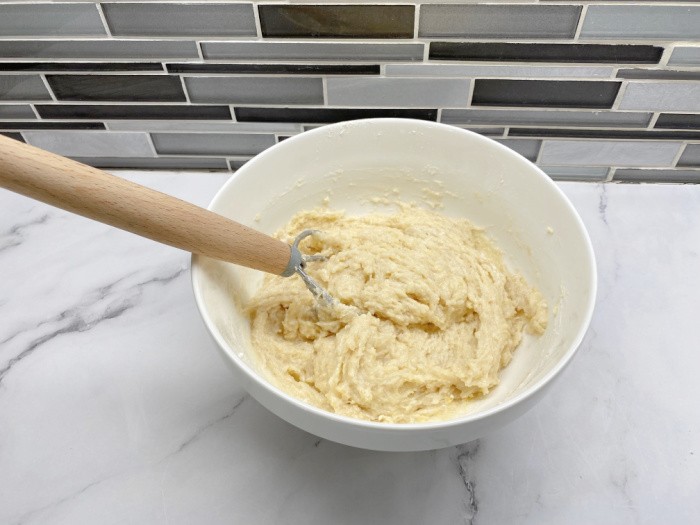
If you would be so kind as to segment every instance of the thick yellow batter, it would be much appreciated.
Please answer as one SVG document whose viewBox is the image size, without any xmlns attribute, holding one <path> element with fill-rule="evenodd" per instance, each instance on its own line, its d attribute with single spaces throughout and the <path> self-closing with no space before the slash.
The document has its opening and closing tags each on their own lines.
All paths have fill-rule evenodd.
<svg viewBox="0 0 700 525">
<path fill-rule="evenodd" d="M 397 214 L 348 217 L 338 212 L 315 210 L 297 214 L 278 236 L 290 242 L 298 232 L 311 227 L 324 232 L 301 243 L 304 252 L 328 255 L 328 261 L 310 263 L 306 269 L 341 303 L 333 310 L 320 307 L 298 277 L 282 278 L 269 275 L 249 306 L 252 328 L 252 340 L 259 366 L 276 385 L 293 396 L 330 411 L 365 420 L 406 423 L 446 419 L 459 414 L 475 396 L 485 395 L 499 383 L 499 370 L 509 363 L 525 329 L 534 334 L 543 334 L 547 323 L 547 307 L 539 292 L 528 285 L 522 277 L 506 270 L 501 254 L 485 234 L 466 220 L 451 219 L 415 207 L 403 206 Z"/>
</svg>

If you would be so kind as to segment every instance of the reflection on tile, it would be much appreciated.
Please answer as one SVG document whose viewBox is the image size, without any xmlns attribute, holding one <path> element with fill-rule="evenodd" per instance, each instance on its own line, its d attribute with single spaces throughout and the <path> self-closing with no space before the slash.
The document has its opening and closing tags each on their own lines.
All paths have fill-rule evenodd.
<svg viewBox="0 0 700 525">
<path fill-rule="evenodd" d="M 60 105 L 34 105 L 42 118 L 55 119 L 112 119 L 116 120 L 173 119 L 202 120 L 231 120 L 231 113 L 228 106 L 173 105 Z"/>
<path fill-rule="evenodd" d="M 54 93 L 59 100 L 78 101 L 118 101 L 135 102 L 139 101 L 176 102 L 185 102 L 186 100 L 179 77 L 162 75 L 47 75 L 47 79 Z"/>
<path fill-rule="evenodd" d="M 437 109 L 390 109 L 382 108 L 370 109 L 360 108 L 356 109 L 334 108 L 275 108 L 253 107 L 236 107 L 234 111 L 238 122 L 283 122 L 306 123 L 330 123 L 363 118 L 413 118 L 423 120 L 435 121 L 437 117 Z"/>
<path fill-rule="evenodd" d="M 185 79 L 188 93 L 191 101 L 208 103 L 217 102 L 236 104 L 296 104 L 319 105 L 323 104 L 323 87 L 321 78 L 301 77 L 266 77 L 189 77 Z"/>
<path fill-rule="evenodd" d="M 0 119 L 35 119 L 36 117 L 30 106 L 26 104 L 16 105 L 4 104 L 0 104 Z"/>
<path fill-rule="evenodd" d="M 629 167 L 644 166 L 670 166 L 681 146 L 682 142 L 652 141 L 604 141 L 588 140 L 584 141 L 568 140 L 545 140 L 543 144 L 540 159 L 540 164 L 544 165 L 621 166 Z"/>
<path fill-rule="evenodd" d="M 666 70 L 644 69 L 620 69 L 617 73 L 617 78 L 640 79 L 683 80 L 700 80 L 700 71 L 688 71 Z"/>
<path fill-rule="evenodd" d="M 28 131 L 23 133 L 27 142 L 38 147 L 64 156 L 81 157 L 152 157 L 154 154 L 145 133 L 116 133 L 81 131 Z"/>
<path fill-rule="evenodd" d="M 0 135 L 22 142 L 24 142 L 24 140 L 21 134 L 20 133 L 12 132 L 1 132 L 0 130 Z"/>
<path fill-rule="evenodd" d="M 523 5 L 472 5 L 422 4 L 420 12 L 419 37 L 510 38 L 572 38 L 575 34 L 581 7 L 577 5 L 555 5 L 545 6 Z"/>
<path fill-rule="evenodd" d="M 655 125 L 656 128 L 685 129 L 696 129 L 700 130 L 700 114 L 684 114 L 662 113 L 658 118 Z"/>
<path fill-rule="evenodd" d="M 259 14 L 262 33 L 263 37 L 340 38 L 412 38 L 414 34 L 414 19 L 415 7 L 411 5 L 357 5 L 348 4 L 344 5 L 259 5 Z"/>
<path fill-rule="evenodd" d="M 108 24 L 113 35 L 122 36 L 256 36 L 256 31 L 252 4 L 208 3 L 183 4 L 179 3 L 145 3 L 103 3 L 102 7 Z"/>
<path fill-rule="evenodd" d="M 248 123 L 234 122 L 212 121 L 170 120 L 123 120 L 121 121 L 109 121 L 105 123 L 110 130 L 119 131 L 188 131 L 227 132 L 242 133 L 246 132 L 261 133 L 291 133 L 300 132 L 302 127 L 298 124 L 278 123 L 264 123 L 252 122 Z"/>
<path fill-rule="evenodd" d="M 56 4 L 40 3 L 26 5 L 0 4 L 0 37 L 15 36 L 99 36 L 106 35 L 102 21 L 94 4 L 73 4 L 65 3 Z"/>
<path fill-rule="evenodd" d="M 195 41 L 157 40 L 41 40 L 7 40 L 0 42 L 0 55 L 4 58 L 53 58 L 82 59 L 124 59 L 133 58 L 176 59 L 195 58 L 199 57 Z"/>
<path fill-rule="evenodd" d="M 422 79 L 400 78 L 342 77 L 342 78 L 327 78 L 327 88 L 328 104 L 338 106 L 367 106 L 386 107 L 397 106 L 414 107 L 437 106 L 467 106 L 470 80 L 462 79 Z"/>
<path fill-rule="evenodd" d="M 691 66 L 700 65 L 700 46 L 696 47 L 675 47 L 669 60 L 668 64 L 672 65 Z"/>
<path fill-rule="evenodd" d="M 501 143 L 531 161 L 534 162 L 537 158 L 542 141 L 537 140 L 517 139 L 498 139 L 497 142 Z"/>
<path fill-rule="evenodd" d="M 426 64 L 387 64 L 386 69 L 386 76 L 398 76 L 415 77 L 425 76 L 432 77 L 509 77 L 544 78 L 611 78 L 613 67 L 558 66 L 487 65 Z"/>
<path fill-rule="evenodd" d="M 561 81 L 529 80 L 506 80 L 476 79 L 472 100 L 473 105 L 531 106 L 552 107 L 609 108 L 614 103 L 621 82 Z"/>
<path fill-rule="evenodd" d="M 48 90 L 41 79 L 39 75 L 0 75 L 0 100 L 52 100 Z"/>
<path fill-rule="evenodd" d="M 552 129 L 530 128 L 511 128 L 508 136 L 533 137 L 585 138 L 606 138 L 629 139 L 658 140 L 700 140 L 700 131 L 671 131 L 649 130 L 611 130 L 589 129 Z"/>
<path fill-rule="evenodd" d="M 99 122 L 63 122 L 36 120 L 28 121 L 0 121 L 0 129 L 9 130 L 89 130 L 105 130 L 104 124 Z"/>
<path fill-rule="evenodd" d="M 139 158 L 111 157 L 73 157 L 73 160 L 98 168 L 149 169 L 196 169 L 219 170 L 229 170 L 226 159 L 222 158 L 198 157 L 175 157 Z"/>
<path fill-rule="evenodd" d="M 614 174 L 613 181 L 626 182 L 677 183 L 700 183 L 700 170 L 684 170 L 662 169 L 617 169 Z"/>
<path fill-rule="evenodd" d="M 12 63 L 4 62 L 0 62 L 0 72 L 7 71 L 21 71 L 56 72 L 91 72 L 95 71 L 106 72 L 150 72 L 148 71 L 164 72 L 163 64 L 150 62 L 140 63 L 96 62 L 16 62 Z"/>
<path fill-rule="evenodd" d="M 681 156 L 677 165 L 685 167 L 694 166 L 700 167 L 700 144 L 688 144 L 685 149 Z"/>
<path fill-rule="evenodd" d="M 620 104 L 620 109 L 659 111 L 700 111 L 700 83 L 686 82 L 630 82 L 627 86 Z"/>
<path fill-rule="evenodd" d="M 271 134 L 241 134 L 207 133 L 196 134 L 190 133 L 152 133 L 151 135 L 156 151 L 160 154 L 189 155 L 255 155 L 275 144 L 275 137 Z"/>
<path fill-rule="evenodd" d="M 221 64 L 204 63 L 206 64 L 167 64 L 167 70 L 171 73 L 181 73 L 188 74 L 197 73 L 220 74 L 261 74 L 265 75 L 278 74 L 315 75 L 377 75 L 381 72 L 379 64 L 371 65 L 323 64 Z"/>
<path fill-rule="evenodd" d="M 559 181 L 603 181 L 607 178 L 609 167 L 588 167 L 566 166 L 539 166 L 543 171 L 553 179 Z"/>
<path fill-rule="evenodd" d="M 208 59 L 263 60 L 306 60 L 329 61 L 345 60 L 350 61 L 419 61 L 423 59 L 424 43 L 339 43 L 291 42 L 287 43 L 273 42 L 234 42 L 201 42 L 204 57 Z"/>
<path fill-rule="evenodd" d="M 651 113 L 598 111 L 569 111 L 515 110 L 451 109 L 443 109 L 441 122 L 458 125 L 481 124 L 496 124 L 510 126 L 568 126 L 591 127 L 646 127 L 650 121 Z"/>
<path fill-rule="evenodd" d="M 591 5 L 588 9 L 580 34 L 580 38 L 594 38 L 617 39 L 626 38 L 649 39 L 669 39 L 676 40 L 700 38 L 700 6 L 661 6 L 639 5 Z"/>
<path fill-rule="evenodd" d="M 487 42 L 432 42 L 430 46 L 429 55 L 430 60 L 509 61 L 595 63 L 644 63 L 657 64 L 664 52 L 662 47 L 646 45 L 571 44 L 521 43 Z"/>
</svg>

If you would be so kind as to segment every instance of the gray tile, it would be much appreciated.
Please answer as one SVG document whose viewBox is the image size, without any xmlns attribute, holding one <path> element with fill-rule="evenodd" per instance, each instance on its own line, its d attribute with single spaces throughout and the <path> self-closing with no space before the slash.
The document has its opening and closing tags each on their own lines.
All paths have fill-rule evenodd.
<svg viewBox="0 0 700 525">
<path fill-rule="evenodd" d="M 35 119 L 36 117 L 30 106 L 25 104 L 19 105 L 2 104 L 0 107 L 0 119 Z"/>
<path fill-rule="evenodd" d="M 329 105 L 343 106 L 408 107 L 459 106 L 467 106 L 469 86 L 469 80 L 463 79 L 425 79 L 391 78 L 344 77 L 327 79 L 327 93 Z"/>
<path fill-rule="evenodd" d="M 256 36 L 256 31 L 252 4 L 200 3 L 194 4 L 144 3 L 103 3 L 103 8 L 107 22 L 113 35 L 118 36 L 232 36 Z"/>
<path fill-rule="evenodd" d="M 334 61 L 342 60 L 357 61 L 422 61 L 424 51 L 424 44 L 420 43 L 346 43 L 282 42 L 202 42 L 203 56 L 208 59 L 263 60 L 301 60 Z"/>
<path fill-rule="evenodd" d="M 700 111 L 700 82 L 630 82 L 627 86 L 620 104 L 620 109 L 658 111 Z"/>
<path fill-rule="evenodd" d="M 227 160 L 223 158 L 197 157 L 168 157 L 146 158 L 110 157 L 73 157 L 74 160 L 99 168 L 130 169 L 196 169 L 219 170 L 228 170 Z"/>
<path fill-rule="evenodd" d="M 700 66 L 700 46 L 696 47 L 678 47 L 674 48 L 668 63 L 670 65 Z"/>
<path fill-rule="evenodd" d="M 75 131 L 25 131 L 24 136 L 28 143 L 43 149 L 66 156 L 79 157 L 153 157 L 154 155 L 145 133 L 122 133 Z"/>
<path fill-rule="evenodd" d="M 583 141 L 571 140 L 544 140 L 540 161 L 542 165 L 621 166 L 629 167 L 644 166 L 648 167 L 655 166 L 663 167 L 670 166 L 679 150 L 681 143 L 664 141 L 618 141 L 610 140 L 606 141 L 596 140 Z"/>
<path fill-rule="evenodd" d="M 499 65 L 462 65 L 440 64 L 387 64 L 386 69 L 386 76 L 431 77 L 506 77 L 545 78 L 611 78 L 613 67 L 575 66 L 543 66 Z"/>
<path fill-rule="evenodd" d="M 194 58 L 199 57 L 195 41 L 159 40 L 22 40 L 0 41 L 0 56 L 4 58 L 57 58 L 80 59 L 119 59 L 142 58 L 169 59 Z"/>
<path fill-rule="evenodd" d="M 700 170 L 684 170 L 662 169 L 618 169 L 614 172 L 613 181 L 628 182 L 676 183 L 691 183 L 700 184 Z"/>
<path fill-rule="evenodd" d="M 700 71 L 687 71 L 663 69 L 650 69 L 638 68 L 636 69 L 619 69 L 617 73 L 617 78 L 638 79 L 661 80 L 700 80 Z"/>
<path fill-rule="evenodd" d="M 441 122 L 456 125 L 472 125 L 476 124 L 491 125 L 495 124 L 509 126 L 568 126 L 591 127 L 646 127 L 650 120 L 652 113 L 597 111 L 552 111 L 530 110 L 485 110 L 445 109 L 442 113 L 442 118 Z"/>
<path fill-rule="evenodd" d="M 609 171 L 609 167 L 567 166 L 539 166 L 542 170 L 554 180 L 563 181 L 602 181 L 606 179 Z"/>
<path fill-rule="evenodd" d="M 232 171 L 235 171 L 239 169 L 245 164 L 247 163 L 249 159 L 229 159 L 229 164 Z"/>
<path fill-rule="evenodd" d="M 622 39 L 626 38 L 643 39 L 669 39 L 676 40 L 700 38 L 700 6 L 662 6 L 640 5 L 591 5 L 588 9 L 580 35 L 581 38 Z"/>
<path fill-rule="evenodd" d="M 690 144 L 686 146 L 686 147 L 679 160 L 677 165 L 685 167 L 694 166 L 700 167 L 700 144 Z"/>
<path fill-rule="evenodd" d="M 301 131 L 301 125 L 289 123 L 275 123 L 253 122 L 248 123 L 212 121 L 170 120 L 120 120 L 120 121 L 106 121 L 108 129 L 115 131 L 195 131 L 244 133 L 248 132 L 259 133 L 292 133 Z"/>
<path fill-rule="evenodd" d="M 156 150 L 159 154 L 204 155 L 255 155 L 275 144 L 275 135 L 255 134 L 241 134 L 207 133 L 196 134 L 190 133 L 151 133 Z"/>
<path fill-rule="evenodd" d="M 41 3 L 30 5 L 0 5 L 0 36 L 97 36 L 107 35 L 95 4 L 53 4 Z"/>
<path fill-rule="evenodd" d="M 505 128 L 500 128 L 486 127 L 482 128 L 468 127 L 462 127 L 462 128 L 485 136 L 492 137 L 502 137 L 505 132 Z"/>
<path fill-rule="evenodd" d="M 324 103 L 322 78 L 303 77 L 270 77 L 266 76 L 248 77 L 244 76 L 234 77 L 190 77 L 184 78 L 191 102 L 202 102 L 206 103 L 219 102 L 231 104 L 283 104 L 288 105 L 299 104 L 320 105 Z"/>
<path fill-rule="evenodd" d="M 522 139 L 499 139 L 496 141 L 518 153 L 529 160 L 533 162 L 536 160 L 539 152 L 542 141 L 538 140 Z"/>
<path fill-rule="evenodd" d="M 573 38 L 582 6 L 566 5 L 531 6 L 527 5 L 435 5 L 423 4 L 420 11 L 419 36 L 426 37 L 508 38 Z"/>
<path fill-rule="evenodd" d="M 39 75 L 0 75 L 0 100 L 51 100 L 50 94 Z"/>
</svg>

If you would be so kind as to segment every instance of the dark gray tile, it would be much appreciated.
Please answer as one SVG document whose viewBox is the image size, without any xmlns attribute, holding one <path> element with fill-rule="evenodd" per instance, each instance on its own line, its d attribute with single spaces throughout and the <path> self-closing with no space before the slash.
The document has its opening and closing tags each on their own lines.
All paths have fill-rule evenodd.
<svg viewBox="0 0 700 525">
<path fill-rule="evenodd" d="M 640 79 L 655 79 L 678 80 L 700 80 L 700 71 L 683 71 L 667 70 L 645 69 L 620 69 L 617 74 L 617 78 Z"/>
<path fill-rule="evenodd" d="M 123 133 L 92 131 L 27 131 L 23 133 L 27 143 L 61 155 L 75 157 L 151 157 L 155 156 L 145 133 Z"/>
<path fill-rule="evenodd" d="M 261 60 L 303 60 L 328 61 L 423 61 L 424 43 L 348 43 L 336 42 L 330 43 L 308 42 L 242 42 L 201 42 L 203 56 L 208 59 Z"/>
<path fill-rule="evenodd" d="M 538 140 L 516 139 L 498 139 L 497 142 L 501 143 L 534 163 L 537 158 L 542 142 Z"/>
<path fill-rule="evenodd" d="M 259 5 L 258 9 L 263 37 L 332 38 L 412 38 L 414 34 L 414 25 L 415 5 L 351 5 L 281 5 Z"/>
<path fill-rule="evenodd" d="M 190 74 L 195 73 L 218 74 L 257 74 L 270 75 L 274 74 L 297 75 L 379 75 L 381 67 L 377 64 L 373 65 L 322 64 L 214 64 L 210 63 L 194 64 L 167 64 L 167 70 L 171 73 L 179 73 Z"/>
<path fill-rule="evenodd" d="M 681 146 L 682 142 L 658 141 L 575 140 L 544 140 L 539 164 L 546 165 L 601 166 L 644 167 L 670 167 Z"/>
<path fill-rule="evenodd" d="M 164 67 L 162 63 L 158 62 L 134 63 L 104 62 L 76 62 L 72 63 L 62 62 L 16 62 L 12 63 L 0 62 L 0 72 L 7 71 L 13 72 L 18 71 L 32 71 L 49 73 L 54 72 L 148 72 L 152 71 L 159 72 L 164 72 Z"/>
<path fill-rule="evenodd" d="M 444 106 L 453 107 L 467 106 L 470 80 L 466 79 L 416 78 L 339 77 L 326 79 L 328 105 L 352 107 L 372 106 L 377 107 L 389 107 L 393 106 L 406 107 Z"/>
<path fill-rule="evenodd" d="M 696 47 L 687 47 L 682 46 L 678 47 L 675 47 L 670 58 L 668 63 L 669 65 L 692 66 L 700 65 L 700 46 Z"/>
<path fill-rule="evenodd" d="M 502 137 L 505 132 L 505 128 L 481 128 L 465 127 L 461 128 L 486 136 L 491 137 Z"/>
<path fill-rule="evenodd" d="M 591 129 L 552 129 L 530 128 L 510 128 L 508 135 L 515 137 L 546 137 L 569 138 L 606 138 L 629 139 L 654 140 L 700 140 L 700 131 L 671 131 L 649 130 L 613 130 Z"/>
<path fill-rule="evenodd" d="M 366 118 L 413 118 L 423 120 L 435 121 L 437 117 L 437 109 L 392 109 L 378 108 L 374 109 L 360 108 L 355 109 L 337 108 L 275 108 L 253 107 L 238 107 L 234 109 L 237 122 L 282 122 L 305 123 L 329 123 Z"/>
<path fill-rule="evenodd" d="M 198 157 L 167 157 L 145 158 L 111 157 L 73 157 L 73 160 L 98 168 L 127 169 L 158 169 L 169 170 L 192 169 L 219 170 L 229 170 L 226 159 L 222 158 Z"/>
<path fill-rule="evenodd" d="M 456 125 L 471 125 L 476 124 L 514 126 L 562 126 L 595 127 L 623 127 L 642 128 L 647 126 L 651 118 L 651 113 L 599 111 L 577 111 L 565 110 L 561 111 L 543 110 L 520 110 L 516 111 L 501 109 L 443 109 L 441 122 Z"/>
<path fill-rule="evenodd" d="M 575 34 L 581 9 L 580 5 L 550 5 L 546 6 L 530 5 L 483 5 L 423 4 L 420 11 L 419 36 L 424 37 L 507 38 L 572 38 Z"/>
<path fill-rule="evenodd" d="M 42 118 L 51 119 L 81 119 L 104 120 L 142 120 L 171 119 L 194 120 L 231 120 L 231 113 L 228 106 L 171 105 L 88 105 L 34 105 Z"/>
<path fill-rule="evenodd" d="M 700 167 L 700 144 L 691 144 L 687 145 L 680 158 L 677 164 L 679 166 L 686 167 L 695 166 Z"/>
<path fill-rule="evenodd" d="M 40 3 L 23 5 L 17 4 L 0 4 L 0 37 L 13 36 L 98 36 L 107 35 L 95 4 L 74 4 L 66 3 L 58 4 Z"/>
<path fill-rule="evenodd" d="M 36 120 L 28 121 L 0 121 L 0 129 L 7 130 L 105 130 L 104 123 L 94 122 L 63 122 Z"/>
<path fill-rule="evenodd" d="M 630 82 L 626 88 L 619 107 L 626 110 L 669 111 L 690 111 L 700 112 L 700 82 Z"/>
<path fill-rule="evenodd" d="M 610 168 L 607 167 L 551 166 L 539 166 L 542 170 L 554 180 L 559 181 L 602 181 L 606 180 Z"/>
<path fill-rule="evenodd" d="M 700 38 L 700 7 L 696 6 L 638 5 L 590 5 L 587 11 L 580 34 L 580 38 L 629 39 L 656 39 L 687 40 Z"/>
<path fill-rule="evenodd" d="M 653 183 L 691 183 L 700 184 L 700 170 L 649 169 L 616 169 L 612 180 L 620 182 L 631 182 L 642 183 L 646 182 Z"/>
<path fill-rule="evenodd" d="M 51 100 L 50 94 L 39 75 L 0 75 L 0 100 L 15 100 L 19 101 L 30 100 Z"/>
<path fill-rule="evenodd" d="M 160 154 L 189 155 L 255 155 L 275 144 L 275 136 L 263 134 L 239 134 L 217 133 L 152 133 L 151 135 L 156 151 Z"/>
<path fill-rule="evenodd" d="M 0 131 L 0 135 L 22 142 L 24 142 L 24 140 L 21 134 L 20 133 L 12 132 L 4 132 Z"/>
<path fill-rule="evenodd" d="M 199 58 L 196 43 L 192 41 L 162 40 L 46 40 L 6 40 L 0 42 L 0 55 L 5 59 L 20 58 L 43 59 L 57 58 L 66 59 L 144 59 L 148 58 L 159 59 L 174 59 Z"/>
<path fill-rule="evenodd" d="M 700 130 L 700 114 L 684 114 L 662 113 L 658 118 L 655 125 L 656 128 L 679 129 L 696 129 Z"/>
<path fill-rule="evenodd" d="M 240 169 L 243 165 L 247 163 L 249 159 L 230 159 L 228 160 L 230 167 L 230 169 L 233 171 Z"/>
<path fill-rule="evenodd" d="M 432 60 L 499 61 L 551 62 L 594 63 L 607 63 L 624 64 L 631 63 L 654 64 L 658 63 L 663 53 L 663 47 L 648 45 L 640 45 L 572 44 L 520 43 L 485 42 L 431 42 L 428 56 Z"/>
<path fill-rule="evenodd" d="M 612 107 L 620 87 L 620 82 L 520 80 L 476 79 L 472 101 L 472 105 L 511 106 L 567 107 L 590 108 L 608 108 Z"/>
<path fill-rule="evenodd" d="M 231 104 L 249 104 L 322 105 L 324 101 L 323 90 L 323 84 L 321 78 L 302 77 L 189 77 L 185 79 L 191 102 L 215 103 L 220 102 Z"/>
<path fill-rule="evenodd" d="M 30 106 L 26 104 L 19 104 L 15 105 L 5 104 L 0 104 L 0 119 L 35 119 L 36 117 Z"/>
<path fill-rule="evenodd" d="M 179 3 L 145 3 L 103 3 L 102 7 L 111 33 L 116 36 L 256 36 L 255 22 L 252 4 L 202 3 L 185 4 Z"/>
<path fill-rule="evenodd" d="M 59 100 L 76 101 L 114 101 L 137 102 L 153 101 L 162 102 L 185 102 L 186 100 L 179 77 L 162 75 L 47 75 L 47 79 L 54 93 Z"/>
</svg>

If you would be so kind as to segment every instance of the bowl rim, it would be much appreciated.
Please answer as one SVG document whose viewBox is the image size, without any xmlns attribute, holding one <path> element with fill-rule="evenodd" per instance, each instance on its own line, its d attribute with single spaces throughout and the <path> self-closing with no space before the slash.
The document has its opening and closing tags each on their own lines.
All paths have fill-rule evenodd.
<svg viewBox="0 0 700 525">
<path fill-rule="evenodd" d="M 390 423 L 369 421 L 333 413 L 305 402 L 288 394 L 265 379 L 237 355 L 219 333 L 213 322 L 205 312 L 199 275 L 200 275 L 199 255 L 193 254 L 191 258 L 191 282 L 198 311 L 209 332 L 225 356 L 250 380 L 273 396 L 295 405 L 298 409 L 343 425 L 350 425 L 374 431 L 408 432 L 416 430 L 444 430 L 493 417 L 525 401 L 549 385 L 569 363 L 582 343 L 592 320 L 597 294 L 598 279 L 595 255 L 588 231 L 574 206 L 558 185 L 535 164 L 497 141 L 474 132 L 439 122 L 402 118 L 368 118 L 339 122 L 326 125 L 298 134 L 272 146 L 254 157 L 232 175 L 217 192 L 206 208 L 211 211 L 237 178 L 254 169 L 260 160 L 282 145 L 286 148 L 301 140 L 307 140 L 347 126 L 383 124 L 404 125 L 409 124 L 431 130 L 437 129 L 463 135 L 496 146 L 505 155 L 511 156 L 534 167 L 542 182 L 554 190 L 572 215 L 584 241 L 591 291 L 581 323 L 572 343 L 560 360 L 536 382 L 515 396 L 485 410 L 449 419 L 414 423 Z"/>
</svg>

